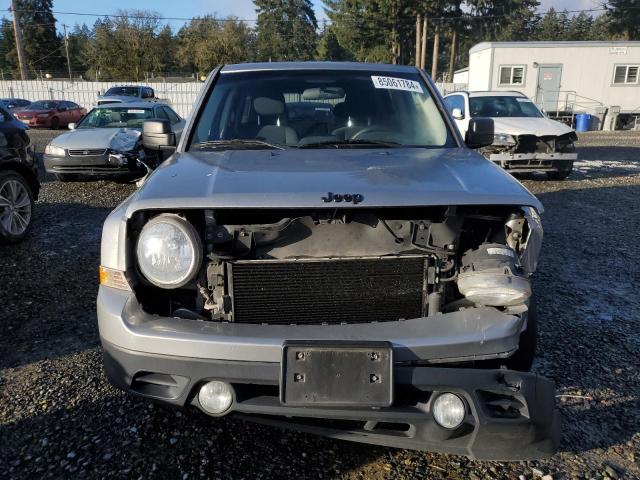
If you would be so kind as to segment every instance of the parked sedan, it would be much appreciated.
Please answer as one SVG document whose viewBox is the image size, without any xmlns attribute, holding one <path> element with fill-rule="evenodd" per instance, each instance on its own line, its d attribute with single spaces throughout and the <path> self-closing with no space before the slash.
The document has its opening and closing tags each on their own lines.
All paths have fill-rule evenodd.
<svg viewBox="0 0 640 480">
<path fill-rule="evenodd" d="M 462 136 L 467 134 L 469 122 L 474 118 L 492 118 L 494 125 L 494 140 L 492 144 L 479 150 L 486 158 L 513 173 L 545 172 L 548 178 L 554 180 L 563 180 L 570 174 L 577 156 L 574 143 L 578 139 L 574 130 L 563 123 L 547 118 L 534 103 L 520 92 L 502 91 L 490 91 L 484 92 L 457 92 L 447 95 L 444 100 Z"/>
<path fill-rule="evenodd" d="M 38 179 L 33 146 L 26 132 L 27 127 L 15 119 L 4 107 L 0 105 L 0 243 L 13 243 L 22 239 L 26 236 L 31 225 L 33 215 L 34 201 L 38 196 L 40 185 Z"/>
<path fill-rule="evenodd" d="M 0 98 L 0 104 L 13 113 L 23 110 L 31 105 L 31 102 L 28 100 L 17 98 Z"/>
<path fill-rule="evenodd" d="M 68 126 L 72 131 L 57 137 L 45 148 L 44 163 L 47 172 L 55 174 L 60 181 L 73 181 L 80 175 L 134 178 L 143 176 L 147 171 L 145 164 L 152 169 L 163 159 L 160 152 L 145 152 L 141 145 L 140 139 L 143 122 L 148 119 L 161 119 L 169 122 L 173 133 L 179 138 L 184 126 L 184 120 L 167 105 L 144 102 L 122 104 L 108 104 L 95 107 L 76 125 L 72 123 Z"/>
<path fill-rule="evenodd" d="M 26 108 L 14 113 L 18 120 L 31 127 L 41 127 L 57 129 L 70 123 L 78 122 L 86 113 L 87 110 L 73 102 L 60 100 L 44 100 L 34 102 Z"/>
</svg>

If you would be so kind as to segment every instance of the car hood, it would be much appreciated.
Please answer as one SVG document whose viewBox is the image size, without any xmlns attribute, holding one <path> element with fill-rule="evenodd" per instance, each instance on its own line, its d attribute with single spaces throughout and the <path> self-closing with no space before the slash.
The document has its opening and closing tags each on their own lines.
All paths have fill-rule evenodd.
<svg viewBox="0 0 640 480">
<path fill-rule="evenodd" d="M 51 144 L 66 149 L 93 149 L 110 148 L 116 150 L 123 151 L 132 150 L 141 134 L 140 130 L 121 128 L 93 128 L 91 129 L 78 129 L 61 135 L 52 140 Z"/>
<path fill-rule="evenodd" d="M 544 117 L 540 118 L 518 117 L 492 117 L 494 124 L 494 131 L 497 133 L 504 133 L 512 135 L 525 135 L 546 136 L 558 136 L 566 134 L 573 131 L 570 127 L 560 122 Z"/>
<path fill-rule="evenodd" d="M 542 205 L 525 187 L 499 167 L 478 154 L 465 148 L 428 149 L 410 148 L 368 150 L 366 149 L 276 150 L 179 153 L 173 155 L 151 174 L 141 188 L 126 203 L 127 216 L 131 216 L 136 210 L 178 208 L 333 208 L 344 206 L 357 208 L 453 205 L 529 205 L 542 212 Z M 362 200 L 359 204 L 326 202 L 322 199 L 329 193 L 362 195 Z"/>
</svg>

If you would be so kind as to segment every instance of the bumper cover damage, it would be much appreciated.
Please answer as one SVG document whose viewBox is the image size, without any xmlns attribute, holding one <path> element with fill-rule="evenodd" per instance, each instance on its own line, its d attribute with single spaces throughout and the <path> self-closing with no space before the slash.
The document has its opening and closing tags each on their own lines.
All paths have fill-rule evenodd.
<svg viewBox="0 0 640 480">
<path fill-rule="evenodd" d="M 147 354 L 120 349 L 103 340 L 105 369 L 108 377 L 114 385 L 133 394 L 181 407 L 192 405 L 198 407 L 197 390 L 207 380 L 222 380 L 232 385 L 236 393 L 230 414 L 252 421 L 347 440 L 386 446 L 464 455 L 473 459 L 506 461 L 543 458 L 553 454 L 559 439 L 560 416 L 554 407 L 554 385 L 552 381 L 534 374 L 504 370 L 487 370 L 422 366 L 398 366 L 394 368 L 396 402 L 390 407 L 376 409 L 366 408 L 294 407 L 281 404 L 278 394 L 280 364 L 272 362 L 249 362 L 210 360 Z M 463 398 L 470 412 L 461 426 L 451 430 L 440 427 L 433 418 L 430 405 L 440 392 L 451 392 Z"/>
<path fill-rule="evenodd" d="M 524 320 L 517 315 L 506 315 L 493 308 L 475 308 L 413 320 L 353 325 L 246 325 L 188 320 L 147 314 L 140 307 L 134 295 L 101 286 L 98 301 L 98 314 L 107 376 L 114 385 L 133 394 L 180 407 L 200 407 L 197 401 L 199 388 L 209 380 L 222 380 L 234 389 L 234 401 L 228 414 L 263 423 L 348 440 L 394 447 L 458 454 L 485 460 L 520 460 L 547 457 L 554 453 L 558 441 L 559 417 L 555 409 L 554 382 L 534 374 L 505 370 L 462 368 L 457 362 L 509 356 L 517 347 Z M 292 406 L 280 401 L 282 346 L 291 339 L 320 342 L 343 340 L 358 343 L 387 339 L 393 347 L 393 405 L 381 408 L 359 407 Z M 464 400 L 468 413 L 462 425 L 451 430 L 440 427 L 435 421 L 430 407 L 440 392 L 452 392 Z M 465 358 L 453 358 L 454 353 Z"/>
</svg>

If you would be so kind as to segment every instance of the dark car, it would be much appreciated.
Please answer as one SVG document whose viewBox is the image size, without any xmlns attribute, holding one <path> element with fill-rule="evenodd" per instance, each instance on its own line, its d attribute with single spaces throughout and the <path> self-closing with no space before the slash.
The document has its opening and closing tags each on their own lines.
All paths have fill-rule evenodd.
<svg viewBox="0 0 640 480">
<path fill-rule="evenodd" d="M 34 102 L 27 108 L 15 113 L 16 118 L 25 124 L 31 127 L 41 127 L 55 129 L 77 122 L 86 114 L 86 109 L 73 102 L 61 100 L 43 100 Z"/>
<path fill-rule="evenodd" d="M 0 100 L 0 104 L 13 113 L 23 110 L 31 105 L 31 103 L 29 100 L 17 98 L 4 98 Z"/>
<path fill-rule="evenodd" d="M 15 119 L 6 108 L 0 105 L 0 243 L 12 243 L 22 240 L 26 235 L 31 225 L 33 215 L 34 203 L 38 196 L 40 186 L 38 178 L 33 146 L 26 132 L 27 127 Z"/>
</svg>

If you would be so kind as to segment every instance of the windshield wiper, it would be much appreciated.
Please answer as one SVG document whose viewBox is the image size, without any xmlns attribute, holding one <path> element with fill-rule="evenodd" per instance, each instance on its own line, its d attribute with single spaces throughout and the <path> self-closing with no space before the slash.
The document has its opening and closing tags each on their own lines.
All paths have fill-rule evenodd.
<svg viewBox="0 0 640 480">
<path fill-rule="evenodd" d="M 346 139 L 344 140 L 330 140 L 299 145 L 297 148 L 303 149 L 304 148 L 319 148 L 326 147 L 339 148 L 342 146 L 347 146 L 354 145 L 363 146 L 367 145 L 377 147 L 394 147 L 403 146 L 400 143 L 391 141 L 370 140 L 358 139 Z"/>
<path fill-rule="evenodd" d="M 226 140 L 212 140 L 196 143 L 191 146 L 202 149 L 224 149 L 228 148 L 247 149 L 259 149 L 263 148 L 274 149 L 285 149 L 282 146 L 271 144 L 267 142 L 255 139 L 230 139 Z"/>
</svg>

